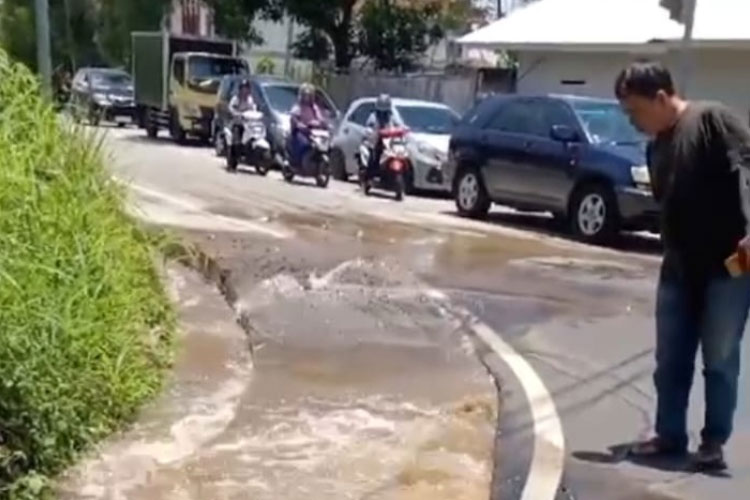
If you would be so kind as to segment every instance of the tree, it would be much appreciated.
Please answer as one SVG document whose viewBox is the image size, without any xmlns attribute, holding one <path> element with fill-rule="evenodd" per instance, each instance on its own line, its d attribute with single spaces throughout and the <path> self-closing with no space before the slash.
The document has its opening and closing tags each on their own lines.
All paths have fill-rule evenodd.
<svg viewBox="0 0 750 500">
<path fill-rule="evenodd" d="M 323 33 L 317 30 L 308 28 L 301 32 L 297 37 L 292 47 L 294 57 L 299 59 L 308 60 L 316 63 L 320 63 L 328 60 L 331 53 L 331 45 L 327 36 Z"/>
<path fill-rule="evenodd" d="M 433 30 L 435 26 L 433 21 L 437 13 L 435 5 L 413 6 L 399 5 L 387 0 L 378 0 L 366 4 L 360 14 L 359 46 L 361 53 L 373 61 L 377 69 L 406 71 L 415 68 L 419 56 L 424 54 L 430 43 L 438 35 Z"/>
<path fill-rule="evenodd" d="M 131 32 L 136 31 L 147 31 L 160 29 L 163 18 L 172 6 L 172 0 L 89 0 L 96 5 L 96 32 L 95 39 L 99 50 L 106 61 L 114 65 L 129 65 L 131 52 Z"/>
<path fill-rule="evenodd" d="M 262 38 L 252 24 L 258 19 L 280 20 L 282 16 L 281 4 L 276 0 L 206 0 L 207 4 L 214 10 L 214 16 L 217 32 L 226 37 L 244 41 L 254 44 L 258 44 L 263 42 Z"/>
<path fill-rule="evenodd" d="M 328 37 L 333 48 L 336 67 L 340 69 L 348 69 L 356 54 L 355 31 L 354 23 L 355 19 L 355 9 L 359 0 L 276 0 L 278 6 L 300 24 L 308 28 L 317 35 L 324 34 Z"/>
</svg>

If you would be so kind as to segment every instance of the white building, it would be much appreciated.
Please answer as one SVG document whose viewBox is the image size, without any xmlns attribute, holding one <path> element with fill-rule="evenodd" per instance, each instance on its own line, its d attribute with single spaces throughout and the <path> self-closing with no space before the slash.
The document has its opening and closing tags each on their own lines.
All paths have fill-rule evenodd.
<svg viewBox="0 0 750 500">
<path fill-rule="evenodd" d="M 670 18 L 668 12 L 659 5 L 659 0 L 538 0 L 515 11 L 508 16 L 468 35 L 459 41 L 467 47 L 509 50 L 517 54 L 519 65 L 517 89 L 522 93 L 562 93 L 613 97 L 614 80 L 621 69 L 633 60 L 646 57 L 663 61 L 679 76 L 679 49 L 684 27 Z M 692 57 L 692 69 L 687 90 L 690 98 L 722 100 L 746 118 L 750 112 L 750 0 L 697 0 Z"/>
</svg>

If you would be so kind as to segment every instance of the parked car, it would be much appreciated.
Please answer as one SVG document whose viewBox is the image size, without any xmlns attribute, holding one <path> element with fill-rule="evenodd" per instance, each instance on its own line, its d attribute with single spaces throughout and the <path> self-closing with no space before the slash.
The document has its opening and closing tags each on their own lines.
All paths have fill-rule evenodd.
<svg viewBox="0 0 750 500">
<path fill-rule="evenodd" d="M 426 101 L 403 99 L 393 99 L 393 115 L 397 124 L 410 130 L 406 140 L 413 171 L 412 176 L 406 179 L 408 192 L 415 189 L 442 191 L 450 191 L 451 185 L 443 174 L 443 167 L 447 159 L 451 132 L 461 119 L 452 109 L 445 105 Z M 331 160 L 333 173 L 340 181 L 358 173 L 357 153 L 366 133 L 366 121 L 374 111 L 376 98 L 362 98 L 352 103 L 340 124 L 334 137 Z"/>
<path fill-rule="evenodd" d="M 260 111 L 264 114 L 265 124 L 268 131 L 268 137 L 272 150 L 276 156 L 285 154 L 285 144 L 291 128 L 290 117 L 291 110 L 298 100 L 298 95 L 301 84 L 269 76 L 250 77 L 252 95 Z M 223 144 L 217 142 L 223 140 L 217 131 L 222 131 L 225 121 L 230 118 L 228 104 L 231 99 L 236 93 L 240 78 L 235 76 L 227 76 L 222 81 L 219 88 L 219 101 L 216 109 L 214 127 L 214 143 L 219 154 L 223 154 Z M 340 114 L 336 106 L 328 95 L 322 89 L 316 89 L 316 102 L 328 119 L 335 125 L 339 118 Z"/>
<path fill-rule="evenodd" d="M 135 108 L 133 83 L 129 74 L 123 70 L 103 68 L 80 68 L 73 79 L 70 104 L 73 115 L 78 121 L 85 117 L 92 125 L 96 125 L 102 120 L 114 122 L 121 126 L 131 123 L 135 117 Z"/>
<path fill-rule="evenodd" d="M 653 198 L 645 155 L 646 139 L 632 125 L 616 101 L 566 96 L 545 96 L 531 97 L 514 95 L 493 97 L 481 102 L 465 116 L 453 133 L 447 170 L 459 213 L 466 216 L 481 217 L 486 215 L 492 203 L 507 205 L 523 211 L 549 211 L 562 220 L 568 221 L 573 232 L 580 239 L 591 242 L 604 242 L 620 230 L 655 229 L 658 218 L 658 208 Z"/>
</svg>

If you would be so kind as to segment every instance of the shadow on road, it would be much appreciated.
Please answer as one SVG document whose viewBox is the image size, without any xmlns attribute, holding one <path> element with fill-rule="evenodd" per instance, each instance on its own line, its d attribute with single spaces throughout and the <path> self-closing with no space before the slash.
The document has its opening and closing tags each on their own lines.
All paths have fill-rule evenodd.
<svg viewBox="0 0 750 500">
<path fill-rule="evenodd" d="M 721 479 L 731 479 L 731 474 L 726 471 L 719 471 L 703 469 L 697 467 L 691 455 L 668 457 L 659 457 L 649 458 L 637 456 L 630 452 L 638 442 L 631 442 L 609 446 L 608 453 L 589 451 L 577 451 L 572 453 L 573 457 L 580 461 L 602 465 L 614 465 L 627 462 L 637 466 L 667 472 L 678 472 L 692 474 L 698 474 Z"/>
<path fill-rule="evenodd" d="M 178 145 L 172 138 L 167 135 L 159 135 L 155 138 L 148 137 L 144 132 L 143 134 L 133 135 L 128 135 L 120 138 L 122 141 L 140 144 L 144 144 L 157 145 L 161 144 L 166 145 Z M 197 139 L 188 139 L 183 143 L 178 146 L 197 149 L 205 149 L 210 146 Z"/>
<path fill-rule="evenodd" d="M 576 241 L 568 229 L 566 224 L 546 214 L 541 213 L 497 212 L 490 212 L 484 221 L 488 223 L 523 230 L 531 230 L 552 236 L 565 238 L 572 241 Z M 622 251 L 654 255 L 662 255 L 662 246 L 659 237 L 655 236 L 624 232 L 619 235 L 609 246 L 614 249 Z M 442 214 L 460 217 L 456 211 L 444 211 Z"/>
</svg>

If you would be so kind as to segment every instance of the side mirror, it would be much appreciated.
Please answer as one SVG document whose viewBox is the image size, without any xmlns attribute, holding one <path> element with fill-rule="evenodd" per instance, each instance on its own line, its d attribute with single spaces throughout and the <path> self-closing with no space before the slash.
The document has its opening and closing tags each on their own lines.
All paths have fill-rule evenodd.
<svg viewBox="0 0 750 500">
<path fill-rule="evenodd" d="M 571 127 L 564 125 L 554 125 L 551 129 L 550 134 L 551 138 L 557 141 L 565 143 L 572 143 L 580 141 L 580 137 L 577 131 Z"/>
</svg>

